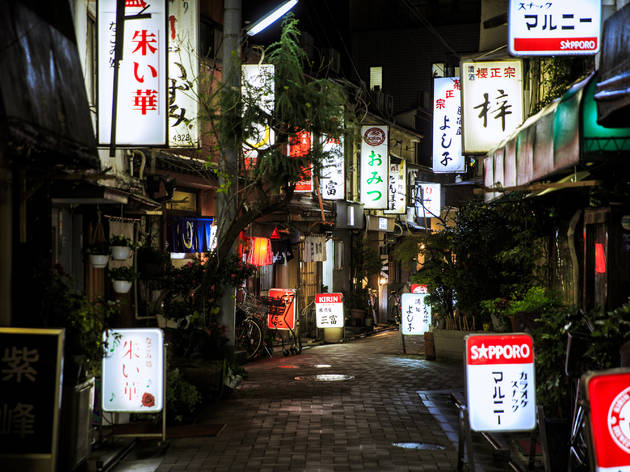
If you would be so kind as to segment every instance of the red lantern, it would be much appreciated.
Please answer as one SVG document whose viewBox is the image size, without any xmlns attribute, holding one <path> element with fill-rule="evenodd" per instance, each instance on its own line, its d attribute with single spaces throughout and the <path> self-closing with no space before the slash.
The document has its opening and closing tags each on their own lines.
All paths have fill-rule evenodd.
<svg viewBox="0 0 630 472">
<path fill-rule="evenodd" d="M 256 266 L 261 266 L 270 265 L 273 263 L 271 242 L 270 239 L 262 237 L 252 237 L 250 240 L 250 245 L 247 257 L 247 263 Z"/>
</svg>

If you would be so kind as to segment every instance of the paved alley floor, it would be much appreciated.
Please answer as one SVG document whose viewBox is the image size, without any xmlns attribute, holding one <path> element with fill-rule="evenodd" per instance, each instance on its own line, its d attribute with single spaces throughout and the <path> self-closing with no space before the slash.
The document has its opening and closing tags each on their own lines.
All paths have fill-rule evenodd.
<svg viewBox="0 0 630 472">
<path fill-rule="evenodd" d="M 455 471 L 457 462 L 457 425 L 448 425 L 428 402 L 428 408 L 421 399 L 429 392 L 463 391 L 464 381 L 462 363 L 424 360 L 422 338 L 407 338 L 407 354 L 403 354 L 399 332 L 391 331 L 342 344 L 325 345 L 304 349 L 303 354 L 257 361 L 245 365 L 249 377 L 229 397 L 206 409 L 199 418 L 199 422 L 227 425 L 218 436 L 170 440 L 168 449 L 159 453 L 140 447 L 116 467 L 114 472 L 241 471 Z"/>
</svg>

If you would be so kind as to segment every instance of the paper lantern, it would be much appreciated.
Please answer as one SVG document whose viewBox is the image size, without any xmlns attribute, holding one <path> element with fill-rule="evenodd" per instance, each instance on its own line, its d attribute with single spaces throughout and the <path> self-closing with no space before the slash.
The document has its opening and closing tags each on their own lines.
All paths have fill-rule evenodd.
<svg viewBox="0 0 630 472">
<path fill-rule="evenodd" d="M 252 237 L 250 240 L 250 245 L 247 258 L 248 263 L 255 266 L 261 266 L 270 265 L 273 263 L 271 242 L 270 239 L 262 237 Z"/>
</svg>

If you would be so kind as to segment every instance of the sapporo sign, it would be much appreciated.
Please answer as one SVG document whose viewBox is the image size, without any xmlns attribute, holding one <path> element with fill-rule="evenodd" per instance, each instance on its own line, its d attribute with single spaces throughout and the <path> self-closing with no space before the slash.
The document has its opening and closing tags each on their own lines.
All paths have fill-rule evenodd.
<svg viewBox="0 0 630 472">
<path fill-rule="evenodd" d="M 475 431 L 494 431 L 498 432 L 517 431 L 529 431 L 535 429 L 536 423 L 534 364 L 533 341 L 531 335 L 515 333 L 508 334 L 468 335 L 465 340 L 466 372 L 466 394 L 471 429 Z"/>
<path fill-rule="evenodd" d="M 595 54 L 599 52 L 600 44 L 601 0 L 540 0 L 536 1 L 510 0 L 508 23 L 508 42 L 510 54 L 514 56 L 535 56 L 576 55 Z"/>
<path fill-rule="evenodd" d="M 316 324 L 317 328 L 339 328 L 344 326 L 343 294 L 339 293 L 324 293 L 315 295 Z"/>
<path fill-rule="evenodd" d="M 0 328 L 0 464 L 10 465 L 17 464 L 39 464 L 37 470 L 55 470 L 61 389 L 61 377 L 63 362 L 63 351 L 64 331 L 60 329 L 40 329 Z"/>
<path fill-rule="evenodd" d="M 602 472 L 630 472 L 630 369 L 625 368 L 596 372 L 583 377 L 588 404 L 590 435 L 594 453 L 595 470 Z"/>
<path fill-rule="evenodd" d="M 162 410 L 164 394 L 164 377 L 163 334 L 160 328 L 139 328 L 137 329 L 115 329 L 103 333 L 103 337 L 106 343 L 105 355 L 102 363 L 102 407 L 105 412 L 123 412 L 154 413 Z"/>
</svg>

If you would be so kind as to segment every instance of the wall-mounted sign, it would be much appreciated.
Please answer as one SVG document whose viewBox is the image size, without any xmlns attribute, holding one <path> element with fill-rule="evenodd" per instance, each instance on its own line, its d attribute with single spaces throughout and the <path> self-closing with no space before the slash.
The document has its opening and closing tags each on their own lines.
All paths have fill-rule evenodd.
<svg viewBox="0 0 630 472">
<path fill-rule="evenodd" d="M 271 303 L 268 309 L 268 313 L 267 317 L 269 329 L 290 330 L 295 329 L 296 293 L 296 289 L 271 288 L 268 293 Z"/>
<path fill-rule="evenodd" d="M 198 39 L 199 23 L 198 0 L 170 0 L 168 7 L 168 31 L 169 93 L 168 110 L 169 116 L 168 129 L 169 147 L 198 147 L 199 143 L 198 122 L 198 103 L 199 99 L 198 84 L 199 65 L 198 60 Z"/>
<path fill-rule="evenodd" d="M 149 3 L 141 2 L 126 2 L 125 17 L 141 13 L 150 14 L 150 18 L 126 20 L 124 29 L 123 58 L 119 66 L 119 72 L 116 129 L 116 144 L 123 146 L 162 146 L 167 144 L 168 93 L 167 82 L 167 51 L 166 0 L 154 0 Z M 113 95 L 115 38 L 116 30 L 116 0 L 99 0 L 97 20 L 98 26 L 98 137 L 99 145 L 109 145 L 111 136 L 112 107 Z"/>
<path fill-rule="evenodd" d="M 471 429 L 475 431 L 530 431 L 536 427 L 535 389 L 533 343 L 532 337 L 527 334 L 492 334 L 488 335 L 468 335 L 465 341 L 467 402 Z"/>
<path fill-rule="evenodd" d="M 406 160 L 402 160 L 398 163 L 390 162 L 389 179 L 389 200 L 388 209 L 383 212 L 391 214 L 404 214 L 406 211 L 406 190 L 407 186 L 406 165 Z"/>
<path fill-rule="evenodd" d="M 269 114 L 273 113 L 275 96 L 274 89 L 274 66 L 271 64 L 243 64 L 242 69 L 241 88 L 243 96 L 246 97 L 246 103 L 251 100 L 264 112 Z M 275 142 L 275 135 L 273 130 L 266 124 L 258 123 L 254 123 L 252 127 L 252 133 L 244 143 L 243 148 L 245 163 L 247 167 L 255 165 L 258 154 L 258 150 L 262 150 L 266 149 Z"/>
<path fill-rule="evenodd" d="M 589 406 L 586 411 L 589 412 L 590 435 L 594 453 L 596 470 L 601 471 L 629 472 L 630 466 L 630 369 L 613 369 L 596 372 L 583 378 L 586 386 L 586 394 Z"/>
<path fill-rule="evenodd" d="M 322 168 L 320 174 L 320 191 L 323 199 L 328 200 L 341 200 L 345 199 L 345 177 L 344 154 L 344 139 L 342 135 L 338 138 L 324 138 L 322 141 L 322 151 L 328 155 L 322 162 Z"/>
<path fill-rule="evenodd" d="M 102 364 L 102 407 L 105 412 L 121 412 L 154 413 L 162 410 L 164 394 L 164 375 L 163 336 L 161 329 L 155 328 L 140 328 L 138 329 L 115 329 L 103 333 L 103 338 L 107 344 Z"/>
<path fill-rule="evenodd" d="M 502 61 L 480 62 L 465 61 L 461 64 L 463 99 L 463 115 L 464 153 L 485 153 L 494 147 L 517 128 L 523 122 L 523 95 L 522 64 L 520 60 Z"/>
<path fill-rule="evenodd" d="M 338 328 L 344 326 L 343 295 L 340 293 L 326 293 L 322 294 L 316 294 L 315 298 L 316 320 L 316 324 L 317 328 Z"/>
<path fill-rule="evenodd" d="M 381 126 L 371 125 L 361 127 L 361 170 L 360 197 L 365 209 L 387 209 L 388 205 L 388 172 L 389 168 L 388 149 L 388 126 Z"/>
<path fill-rule="evenodd" d="M 9 459 L 12 465 L 22 464 L 22 470 L 35 470 L 29 468 L 36 461 L 47 465 L 36 470 L 55 470 L 60 406 L 64 333 L 63 329 L 40 329 L 0 328 L 0 463 L 6 464 Z"/>
<path fill-rule="evenodd" d="M 465 161 L 462 151 L 461 123 L 462 119 L 461 106 L 461 83 L 459 77 L 451 77 L 447 78 L 434 78 L 433 126 L 433 172 L 465 172 Z"/>
<path fill-rule="evenodd" d="M 294 135 L 289 137 L 288 142 L 288 155 L 295 158 L 307 156 L 310 152 L 312 147 L 312 134 L 308 131 L 300 130 Z M 310 165 L 302 167 L 303 178 L 296 183 L 294 191 L 297 193 L 309 193 L 313 191 L 312 176 L 312 170 Z"/>
<path fill-rule="evenodd" d="M 510 0 L 508 18 L 508 42 L 510 54 L 516 56 L 542 56 L 595 54 L 599 52 L 600 46 L 601 0 L 549 0 L 538 2 L 526 2 L 522 0 Z"/>
<path fill-rule="evenodd" d="M 420 218 L 429 218 L 440 217 L 441 211 L 441 185 L 436 183 L 432 183 L 416 182 L 415 191 L 415 201 L 416 215 Z"/>
<path fill-rule="evenodd" d="M 427 294 L 403 293 L 401 296 L 401 305 L 402 307 L 401 320 L 402 335 L 422 335 L 429 330 L 431 319 L 430 307 L 425 302 Z"/>
</svg>

